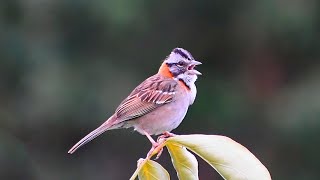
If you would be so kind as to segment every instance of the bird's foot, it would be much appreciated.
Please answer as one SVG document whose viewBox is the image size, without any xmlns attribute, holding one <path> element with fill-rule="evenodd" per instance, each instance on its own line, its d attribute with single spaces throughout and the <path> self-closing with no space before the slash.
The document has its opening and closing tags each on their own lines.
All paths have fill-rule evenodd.
<svg viewBox="0 0 320 180">
<path fill-rule="evenodd" d="M 160 147 L 156 157 L 154 160 L 155 160 L 159 159 L 163 151 L 163 147 L 164 146 Z M 166 139 L 167 138 L 158 138 L 157 141 L 158 144 L 161 145 L 163 144 Z"/>
<path fill-rule="evenodd" d="M 158 142 L 162 139 L 163 140 L 164 138 L 164 140 L 170 137 L 172 137 L 176 136 L 176 135 L 167 131 L 165 131 L 162 135 L 157 138 L 157 142 Z"/>
<path fill-rule="evenodd" d="M 163 150 L 163 146 L 160 150 L 159 148 L 159 151 L 155 159 L 153 160 L 155 160 L 159 159 L 162 154 Z"/>
<path fill-rule="evenodd" d="M 157 142 L 152 143 L 152 146 L 150 150 L 147 155 L 147 157 L 150 157 L 156 154 L 157 154 L 156 158 L 153 160 L 155 160 L 159 159 L 163 151 L 163 143 L 165 140 L 165 138 L 159 138 L 158 137 Z"/>
<path fill-rule="evenodd" d="M 152 144 L 152 146 L 150 150 L 147 155 L 147 157 L 150 157 L 156 154 L 158 155 L 156 156 L 155 160 L 159 159 L 163 151 L 163 146 L 164 140 L 165 142 L 167 138 L 176 136 L 176 135 L 167 131 L 165 131 L 162 135 L 157 138 L 157 141 L 155 141 L 151 138 L 152 137 L 147 135 L 147 136 Z"/>
<path fill-rule="evenodd" d="M 176 135 L 167 131 L 165 131 L 162 135 L 157 138 L 157 142 L 155 143 L 162 144 L 167 138 L 176 136 Z M 159 151 L 155 159 L 155 160 L 159 159 L 163 151 L 163 146 L 160 150 L 159 148 Z"/>
<path fill-rule="evenodd" d="M 166 138 L 171 137 L 177 136 L 176 135 L 176 134 L 166 131 L 162 134 L 166 136 Z"/>
<path fill-rule="evenodd" d="M 150 157 L 156 154 L 157 154 L 157 158 L 156 156 L 155 160 L 159 158 L 163 150 L 163 147 L 160 148 L 160 146 L 159 148 L 160 144 L 157 140 L 157 142 L 152 142 L 152 146 L 147 155 L 147 157 Z"/>
</svg>

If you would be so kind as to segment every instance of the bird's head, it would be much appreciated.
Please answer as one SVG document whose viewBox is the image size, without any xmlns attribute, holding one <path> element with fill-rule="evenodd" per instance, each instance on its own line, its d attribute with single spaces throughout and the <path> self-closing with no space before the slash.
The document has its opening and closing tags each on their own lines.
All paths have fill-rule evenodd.
<svg viewBox="0 0 320 180">
<path fill-rule="evenodd" d="M 159 73 L 165 76 L 173 78 L 177 80 L 183 80 L 187 86 L 189 83 L 193 83 L 197 80 L 197 76 L 202 74 L 200 72 L 195 69 L 194 68 L 198 65 L 203 64 L 200 62 L 195 60 L 191 54 L 191 53 L 186 50 L 182 48 L 177 48 L 173 49 L 169 56 L 165 59 L 161 66 L 159 70 Z"/>
</svg>

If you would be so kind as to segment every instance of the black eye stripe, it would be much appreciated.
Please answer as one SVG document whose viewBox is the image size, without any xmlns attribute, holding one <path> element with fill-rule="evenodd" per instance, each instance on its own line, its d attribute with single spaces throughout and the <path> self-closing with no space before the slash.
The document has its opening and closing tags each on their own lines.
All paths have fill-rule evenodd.
<svg viewBox="0 0 320 180">
<path fill-rule="evenodd" d="M 182 61 L 181 61 L 177 63 L 166 63 L 169 67 L 173 67 L 171 66 L 176 65 L 177 66 L 178 65 L 182 66 L 186 65 L 186 63 Z"/>
<path fill-rule="evenodd" d="M 176 77 L 181 74 L 182 74 L 187 71 L 187 68 L 185 67 L 180 67 L 179 68 L 178 63 L 166 63 L 167 65 L 170 69 L 170 71 L 174 77 Z M 170 68 L 173 66 L 175 66 L 174 68 Z"/>
</svg>

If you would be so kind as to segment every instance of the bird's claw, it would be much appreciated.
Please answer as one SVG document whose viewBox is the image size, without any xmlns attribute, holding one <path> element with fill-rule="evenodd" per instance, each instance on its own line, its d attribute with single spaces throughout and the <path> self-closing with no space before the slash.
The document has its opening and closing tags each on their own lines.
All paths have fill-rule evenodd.
<svg viewBox="0 0 320 180">
<path fill-rule="evenodd" d="M 176 135 L 167 131 L 165 131 L 162 135 L 157 138 L 157 142 L 161 141 L 159 140 L 164 140 L 170 137 L 172 137 L 176 136 Z"/>
<path fill-rule="evenodd" d="M 171 137 L 177 136 L 176 135 L 176 134 L 166 131 L 162 134 L 166 136 L 166 138 Z"/>
<path fill-rule="evenodd" d="M 154 141 L 152 142 L 152 146 L 150 150 L 147 155 L 147 157 L 150 157 L 154 155 L 155 154 L 157 154 L 156 158 L 153 160 L 155 160 L 159 159 L 163 151 L 163 147 L 159 148 L 158 148 L 167 138 L 176 136 L 176 135 L 167 131 L 165 131 L 162 135 L 158 137 L 156 142 Z"/>
<path fill-rule="evenodd" d="M 176 135 L 167 131 L 165 131 L 162 135 L 157 138 L 157 142 L 156 142 L 158 145 L 163 143 L 167 138 L 176 136 Z M 157 155 L 155 159 L 153 160 L 155 160 L 159 159 L 163 151 L 163 146 L 157 153 Z M 153 146 L 154 148 L 154 145 Z"/>
<path fill-rule="evenodd" d="M 156 158 L 153 160 L 155 160 L 159 159 L 163 151 L 163 148 L 161 148 L 157 154 Z"/>
</svg>

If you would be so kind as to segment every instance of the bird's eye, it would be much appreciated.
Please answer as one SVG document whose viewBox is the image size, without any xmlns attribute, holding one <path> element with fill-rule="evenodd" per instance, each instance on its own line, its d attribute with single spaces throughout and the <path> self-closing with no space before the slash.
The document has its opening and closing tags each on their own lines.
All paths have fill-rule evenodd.
<svg viewBox="0 0 320 180">
<path fill-rule="evenodd" d="M 177 66 L 182 67 L 184 66 L 184 62 L 183 61 L 179 61 L 177 64 Z"/>
</svg>

